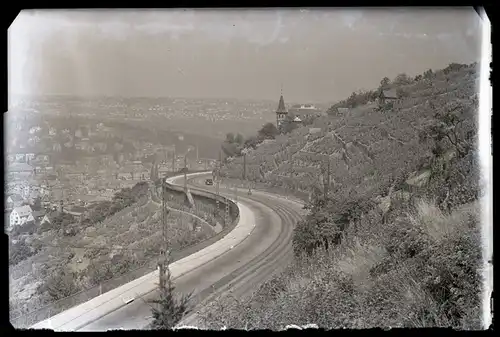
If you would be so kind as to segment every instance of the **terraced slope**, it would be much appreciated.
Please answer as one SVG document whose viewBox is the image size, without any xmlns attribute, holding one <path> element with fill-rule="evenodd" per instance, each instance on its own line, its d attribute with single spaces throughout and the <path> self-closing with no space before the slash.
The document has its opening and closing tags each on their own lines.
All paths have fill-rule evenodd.
<svg viewBox="0 0 500 337">
<path fill-rule="evenodd" d="M 366 105 L 351 109 L 347 115 L 342 117 L 330 116 L 316 119 L 313 125 L 295 130 L 290 134 L 262 144 L 255 150 L 250 150 L 246 159 L 247 178 L 252 181 L 265 183 L 271 186 L 285 187 L 306 192 L 310 192 L 323 186 L 322 179 L 326 161 L 330 160 L 331 172 L 331 186 L 335 188 L 346 186 L 361 186 L 367 193 L 384 181 L 388 184 L 395 178 L 408 172 L 412 167 L 424 165 L 425 158 L 430 158 L 433 145 L 432 140 L 422 140 L 419 136 L 433 121 L 436 112 L 453 109 L 456 104 L 471 106 L 477 103 L 478 68 L 475 65 L 447 74 L 440 72 L 431 80 L 422 80 L 400 87 L 410 95 L 395 102 L 394 107 L 386 111 L 378 110 L 376 104 Z M 235 158 L 232 162 L 224 166 L 222 172 L 228 177 L 241 179 L 243 170 L 243 158 Z"/>
<path fill-rule="evenodd" d="M 425 327 L 452 327 L 456 329 L 479 329 L 488 324 L 488 301 L 483 302 L 484 297 L 491 294 L 483 279 L 492 280 L 492 264 L 483 260 L 481 208 L 488 200 L 483 199 L 477 151 L 478 147 L 477 126 L 478 100 L 475 87 L 480 77 L 475 65 L 465 66 L 455 64 L 411 84 L 397 88 L 409 95 L 381 109 L 374 105 L 366 105 L 352 109 L 342 117 L 326 117 L 315 120 L 318 129 L 301 128 L 288 135 L 262 145 L 248 154 L 246 160 L 251 166 L 249 178 L 259 184 L 288 187 L 288 195 L 295 189 L 312 192 L 321 188 L 325 163 L 330 161 L 331 175 L 329 194 L 315 194 L 307 205 L 308 215 L 294 227 L 293 237 L 294 261 L 286 270 L 266 283 L 250 297 L 243 299 L 228 295 L 213 302 L 200 314 L 205 328 L 283 329 L 288 324 L 304 325 L 313 322 L 322 328 Z M 224 167 L 223 172 L 235 182 L 242 176 L 241 160 L 237 159 Z"/>
</svg>

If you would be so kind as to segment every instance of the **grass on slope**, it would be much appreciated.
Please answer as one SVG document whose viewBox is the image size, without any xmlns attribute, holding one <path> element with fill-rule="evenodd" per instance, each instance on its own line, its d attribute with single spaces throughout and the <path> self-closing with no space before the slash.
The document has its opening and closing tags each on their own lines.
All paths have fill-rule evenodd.
<svg viewBox="0 0 500 337">
<path fill-rule="evenodd" d="M 371 105 L 352 109 L 347 117 L 325 117 L 314 122 L 325 125 L 320 132 L 311 134 L 304 128 L 262 145 L 247 156 L 247 174 L 250 179 L 276 186 L 314 192 L 313 200 L 307 205 L 310 214 L 295 227 L 293 241 L 295 260 L 284 273 L 271 279 L 247 299 L 220 298 L 202 311 L 203 324 L 209 328 L 263 328 L 280 329 L 289 324 L 300 325 L 314 323 L 323 328 L 420 327 L 452 327 L 464 329 L 481 329 L 481 248 L 478 199 L 480 195 L 479 170 L 475 150 L 477 146 L 477 97 L 475 86 L 478 76 L 474 65 L 445 74 L 441 72 L 431 80 L 422 80 L 406 86 L 409 96 L 395 103 L 392 109 L 377 110 Z M 330 156 L 332 178 L 328 198 L 324 199 L 321 192 L 324 152 Z M 223 168 L 227 176 L 241 178 L 241 160 L 237 159 Z"/>
<path fill-rule="evenodd" d="M 481 261 L 480 238 L 477 227 L 479 205 L 473 203 L 446 216 L 431 202 L 420 200 L 408 214 L 388 226 L 383 226 L 380 216 L 369 214 L 365 220 L 359 222 L 357 230 L 364 235 L 346 235 L 347 239 L 333 249 L 318 248 L 311 256 L 302 255 L 283 273 L 265 284 L 249 299 L 221 298 L 203 311 L 204 327 L 218 329 L 222 327 L 256 329 L 280 329 L 289 324 L 302 325 L 312 323 L 325 328 L 420 327 L 451 326 L 468 329 L 480 328 L 480 271 L 473 268 Z"/>
<path fill-rule="evenodd" d="M 280 136 L 261 145 L 255 150 L 249 152 L 246 159 L 247 167 L 247 178 L 253 181 L 266 183 L 267 185 L 303 191 L 308 193 L 323 186 L 322 181 L 326 160 L 330 159 L 331 171 L 331 184 L 337 186 L 357 186 L 369 179 L 388 184 L 397 176 L 406 174 L 416 166 L 424 165 L 426 160 L 432 156 L 433 141 L 418 136 L 432 123 L 436 112 L 452 108 L 449 104 L 461 102 L 468 105 L 477 94 L 476 87 L 478 76 L 476 66 L 471 66 L 459 71 L 436 77 L 432 81 L 420 80 L 404 87 L 412 95 L 396 102 L 392 110 L 378 110 L 375 105 L 362 106 L 351 109 L 348 115 L 341 117 L 331 116 L 318 118 L 311 127 L 319 127 L 322 131 L 315 133 L 309 133 L 309 127 L 299 128 L 288 135 Z M 241 178 L 243 170 L 243 158 L 236 158 L 223 168 L 223 173 L 229 177 Z M 375 188 L 363 183 L 368 192 Z"/>
</svg>

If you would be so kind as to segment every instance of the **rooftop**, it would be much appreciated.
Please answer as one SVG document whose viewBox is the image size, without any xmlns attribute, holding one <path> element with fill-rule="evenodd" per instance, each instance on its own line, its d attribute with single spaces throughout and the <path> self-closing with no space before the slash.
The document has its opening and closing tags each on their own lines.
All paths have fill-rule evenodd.
<svg viewBox="0 0 500 337">
<path fill-rule="evenodd" d="M 397 98 L 397 95 L 396 90 L 392 89 L 390 90 L 383 90 L 382 92 L 384 96 L 384 97 L 389 98 Z"/>
<path fill-rule="evenodd" d="M 13 201 L 23 201 L 23 198 L 18 194 L 11 194 L 10 196 Z"/>
<path fill-rule="evenodd" d="M 20 215 L 18 216 L 23 217 L 27 216 L 32 213 L 32 210 L 30 206 L 28 205 L 24 205 L 26 206 L 15 207 L 13 211 L 15 211 Z"/>
<path fill-rule="evenodd" d="M 32 213 L 34 217 L 41 217 L 45 215 L 46 214 L 45 210 L 40 210 L 38 211 L 33 211 L 33 213 Z"/>
<path fill-rule="evenodd" d="M 20 172 L 25 171 L 32 171 L 33 169 L 34 168 L 30 165 L 25 163 L 13 163 L 8 167 L 8 171 Z"/>
</svg>

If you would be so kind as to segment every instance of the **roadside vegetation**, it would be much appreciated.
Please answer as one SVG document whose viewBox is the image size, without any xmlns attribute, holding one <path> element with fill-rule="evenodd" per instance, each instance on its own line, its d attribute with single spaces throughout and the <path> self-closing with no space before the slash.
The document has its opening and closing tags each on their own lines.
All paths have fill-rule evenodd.
<svg viewBox="0 0 500 337">
<path fill-rule="evenodd" d="M 152 200 L 152 187 L 147 183 L 139 183 L 131 189 L 124 189 L 116 194 L 112 201 L 101 203 L 85 211 L 80 220 L 69 214 L 53 214 L 50 221 L 36 227 L 33 222 L 18 227 L 10 234 L 11 244 L 9 251 L 10 267 L 10 317 L 13 318 L 82 291 L 102 285 L 102 293 L 126 282 L 128 273 L 146 273 L 154 267 L 162 242 L 161 205 Z M 186 213 L 170 210 L 167 219 L 169 245 L 173 251 L 177 251 L 211 237 L 216 234 L 214 227 Z M 72 300 L 59 303 L 62 309 L 72 305 Z M 89 300 L 83 293 L 75 301 Z M 97 290 L 92 292 L 98 294 Z"/>
<path fill-rule="evenodd" d="M 157 299 L 151 301 L 152 306 L 151 308 L 153 320 L 149 327 L 155 330 L 165 330 L 174 328 L 187 315 L 192 311 L 192 293 L 187 294 L 183 294 L 179 296 L 175 293 L 175 288 L 169 267 L 167 265 L 166 269 L 165 286 L 159 289 L 160 295 Z"/>
<path fill-rule="evenodd" d="M 460 329 L 481 329 L 481 239 L 479 219 L 480 179 L 477 155 L 477 129 L 476 120 L 478 101 L 476 85 L 479 78 L 477 64 L 465 65 L 452 64 L 442 71 L 428 71 L 414 78 L 402 74 L 392 81 L 385 77 L 378 89 L 367 93 L 354 93 L 328 110 L 329 116 L 316 118 L 310 126 L 300 127 L 285 135 L 277 135 L 269 142 L 246 148 L 247 180 L 288 191 L 298 191 L 309 197 L 305 207 L 310 212 L 304 220 L 296 225 L 293 239 L 294 261 L 284 272 L 262 285 L 250 298 L 238 299 L 224 296 L 201 310 L 202 322 L 205 328 L 281 329 L 289 324 L 304 325 L 312 322 L 323 328 L 418 327 L 452 327 Z M 225 176 L 241 180 L 242 160 L 235 155 L 222 169 Z M 373 102 L 380 90 L 397 89 L 399 99 L 389 105 L 379 105 Z M 348 108 L 347 114 L 338 114 L 339 108 Z M 330 181 L 326 170 L 330 162 Z M 321 129 L 310 132 L 313 127 Z"/>
</svg>

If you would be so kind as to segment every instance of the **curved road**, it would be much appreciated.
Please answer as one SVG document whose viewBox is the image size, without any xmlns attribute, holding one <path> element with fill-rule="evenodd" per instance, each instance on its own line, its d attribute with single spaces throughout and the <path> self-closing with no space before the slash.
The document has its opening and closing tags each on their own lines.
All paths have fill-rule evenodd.
<svg viewBox="0 0 500 337">
<path fill-rule="evenodd" d="M 273 274 L 277 272 L 290 261 L 292 254 L 291 245 L 292 231 L 295 224 L 303 214 L 302 205 L 294 201 L 261 192 L 254 192 L 252 196 L 246 196 L 246 190 L 240 189 L 236 201 L 251 211 L 255 220 L 255 227 L 244 240 L 222 255 L 183 275 L 174 279 L 177 291 L 184 293 L 193 292 L 197 304 L 211 300 L 231 290 L 235 296 L 243 296 L 248 294 Z M 100 331 L 112 329 L 140 329 L 146 327 L 151 321 L 151 308 L 147 301 L 158 297 L 156 290 L 134 301 L 100 317 L 88 324 L 78 327 L 77 331 Z M 193 179 L 187 179 L 191 189 L 200 189 L 215 192 L 215 187 L 203 185 L 204 178 L 212 175 L 207 174 Z M 220 194 L 234 200 L 235 191 L 220 187 Z M 198 324 L 195 313 L 185 319 L 183 323 L 194 325 Z M 183 185 L 183 178 L 178 178 L 176 184 Z"/>
</svg>

